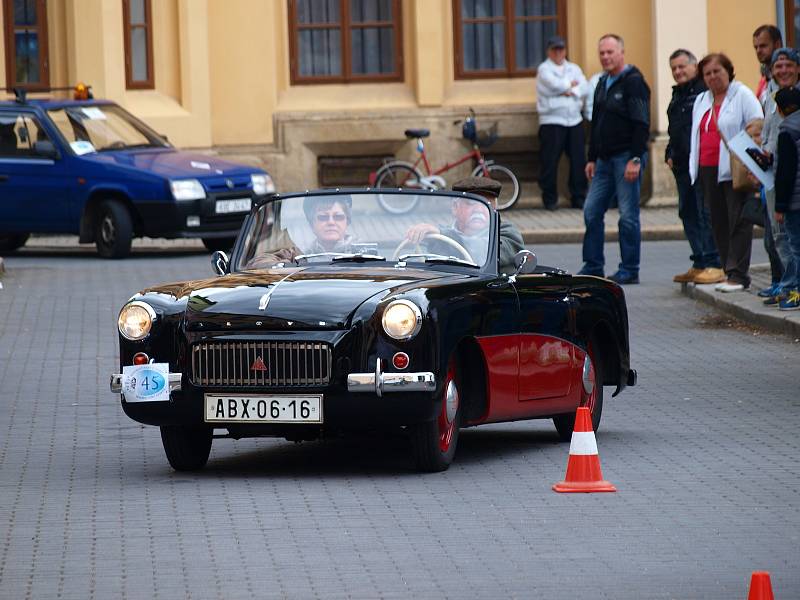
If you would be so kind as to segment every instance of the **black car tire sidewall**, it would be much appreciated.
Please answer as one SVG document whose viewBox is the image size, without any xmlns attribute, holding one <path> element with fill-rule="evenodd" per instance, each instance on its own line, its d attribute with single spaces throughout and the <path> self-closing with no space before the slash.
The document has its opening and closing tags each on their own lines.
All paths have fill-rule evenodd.
<svg viewBox="0 0 800 600">
<path fill-rule="evenodd" d="M 130 213 L 122 203 L 116 200 L 106 200 L 99 207 L 95 224 L 95 240 L 98 254 L 105 258 L 121 258 L 127 256 L 130 252 L 133 233 L 133 227 Z M 114 230 L 114 237 L 108 242 L 103 239 L 103 229 L 106 219 L 110 219 Z"/>
<path fill-rule="evenodd" d="M 458 443 L 463 412 L 463 401 L 461 379 L 456 365 L 454 379 L 459 399 L 457 410 L 454 418 L 455 426 L 447 451 L 442 452 L 439 446 L 439 432 L 438 417 L 434 420 L 410 426 L 412 447 L 417 468 L 421 471 L 428 472 L 438 472 L 447 470 L 454 459 Z M 448 380 L 446 379 L 441 394 L 442 410 L 445 410 L 446 397 L 445 397 Z"/>
<path fill-rule="evenodd" d="M 160 429 L 163 447 L 168 460 L 173 469 L 177 471 L 191 471 L 203 468 L 208 460 L 213 439 L 213 429 L 202 426 L 198 427 L 176 426 L 161 426 Z"/>
<path fill-rule="evenodd" d="M 592 414 L 592 425 L 595 433 L 598 431 L 602 415 L 604 392 L 602 383 L 603 379 L 603 367 L 602 363 L 596 351 L 589 354 L 593 363 L 595 374 L 595 385 L 597 389 L 597 396 L 595 400 L 595 405 Z M 575 417 L 574 413 L 553 416 L 553 421 L 560 438 L 564 442 L 570 441 L 574 429 Z M 593 343 L 592 348 L 598 348 Z"/>
</svg>

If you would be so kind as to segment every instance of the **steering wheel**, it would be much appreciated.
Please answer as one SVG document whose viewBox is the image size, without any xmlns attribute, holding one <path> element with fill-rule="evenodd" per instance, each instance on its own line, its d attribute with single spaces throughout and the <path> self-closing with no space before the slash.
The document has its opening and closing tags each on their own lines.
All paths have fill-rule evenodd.
<svg viewBox="0 0 800 600">
<path fill-rule="evenodd" d="M 428 233 L 425 237 L 422 243 L 429 241 L 437 241 L 442 242 L 454 249 L 460 254 L 460 257 L 473 263 L 476 262 L 471 255 L 468 250 L 455 240 L 447 236 L 437 233 Z M 402 250 L 414 243 L 408 239 L 404 239 L 397 247 L 393 256 L 393 260 L 397 260 L 400 255 Z M 417 243 L 414 248 L 418 252 L 422 252 L 421 243 Z"/>
</svg>

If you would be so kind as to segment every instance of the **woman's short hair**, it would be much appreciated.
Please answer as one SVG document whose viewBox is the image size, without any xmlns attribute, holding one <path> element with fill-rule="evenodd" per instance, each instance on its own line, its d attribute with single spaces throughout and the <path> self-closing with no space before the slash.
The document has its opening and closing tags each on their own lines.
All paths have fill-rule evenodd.
<svg viewBox="0 0 800 600">
<path fill-rule="evenodd" d="M 706 66 L 715 61 L 719 63 L 727 73 L 731 82 L 735 76 L 734 67 L 729 57 L 723 53 L 712 53 L 703 57 L 697 66 L 702 77 Z"/>
<path fill-rule="evenodd" d="M 351 222 L 351 213 L 352 199 L 348 196 L 310 196 L 305 199 L 303 203 L 303 209 L 307 220 L 310 225 L 313 221 L 317 212 L 331 209 L 337 202 L 341 207 L 346 216 L 348 224 Z"/>
</svg>

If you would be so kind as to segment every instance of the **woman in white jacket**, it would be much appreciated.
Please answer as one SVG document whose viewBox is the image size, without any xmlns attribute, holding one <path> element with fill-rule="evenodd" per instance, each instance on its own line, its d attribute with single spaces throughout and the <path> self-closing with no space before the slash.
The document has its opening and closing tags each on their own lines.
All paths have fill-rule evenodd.
<svg viewBox="0 0 800 600">
<path fill-rule="evenodd" d="M 717 291 L 730 292 L 743 290 L 750 285 L 749 269 L 752 243 L 752 225 L 740 218 L 748 193 L 733 191 L 729 154 L 725 142 L 743 130 L 750 121 L 763 117 L 761 106 L 752 91 L 744 85 L 734 80 L 734 70 L 730 59 L 725 54 L 715 53 L 702 58 L 698 66 L 708 90 L 696 98 L 693 108 L 689 167 L 692 183 L 698 182 L 702 189 L 705 201 L 710 211 L 712 231 L 727 280 L 716 287 Z"/>
</svg>

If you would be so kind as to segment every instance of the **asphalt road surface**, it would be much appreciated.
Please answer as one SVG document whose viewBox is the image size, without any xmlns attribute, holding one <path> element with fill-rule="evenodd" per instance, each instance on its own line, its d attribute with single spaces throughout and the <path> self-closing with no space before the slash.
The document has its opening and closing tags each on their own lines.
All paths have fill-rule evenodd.
<svg viewBox="0 0 800 600">
<path fill-rule="evenodd" d="M 216 440 L 207 469 L 198 474 L 175 474 L 166 463 L 157 428 L 142 426 L 126 418 L 108 387 L 108 375 L 117 368 L 116 314 L 129 295 L 148 284 L 211 275 L 207 254 L 146 251 L 124 261 L 104 261 L 84 252 L 30 250 L 9 258 L 0 296 L 0 598 L 458 598 L 745 598 L 752 570 L 769 570 L 776 599 L 800 598 L 800 441 L 799 344 L 789 338 L 764 333 L 731 321 L 683 296 L 670 277 L 688 267 L 686 243 L 661 242 L 644 245 L 642 285 L 626 287 L 631 321 L 633 366 L 639 370 L 640 385 L 606 402 L 598 441 L 604 476 L 619 488 L 617 494 L 559 495 L 549 488 L 565 474 L 568 444 L 559 443 L 550 421 L 494 425 L 463 431 L 455 464 L 442 474 L 416 474 L 403 438 L 366 437 L 296 445 L 282 440 Z M 580 248 L 573 245 L 536 248 L 542 263 L 578 269 Z M 607 245 L 611 265 L 617 261 L 615 245 Z M 755 252 L 754 262 L 764 262 L 763 250 Z"/>
</svg>

